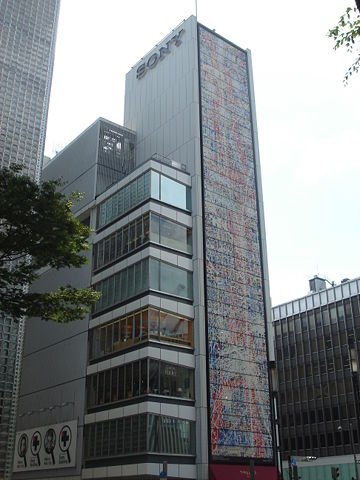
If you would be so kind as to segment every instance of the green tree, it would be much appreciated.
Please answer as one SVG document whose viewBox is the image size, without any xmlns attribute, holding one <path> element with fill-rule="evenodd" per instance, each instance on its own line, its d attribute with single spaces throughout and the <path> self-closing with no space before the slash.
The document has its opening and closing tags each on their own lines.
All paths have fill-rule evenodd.
<svg viewBox="0 0 360 480">
<path fill-rule="evenodd" d="M 348 7 L 345 13 L 340 18 L 339 22 L 333 29 L 329 30 L 328 35 L 329 37 L 334 39 L 335 43 L 334 49 L 345 48 L 352 55 L 356 46 L 359 47 L 360 33 L 360 0 L 356 0 L 357 7 Z M 350 77 L 351 76 L 359 71 L 360 65 L 360 53 L 358 48 L 356 52 L 356 59 L 346 72 L 343 80 L 345 85 L 347 85 Z"/>
<path fill-rule="evenodd" d="M 91 288 L 77 289 L 68 284 L 53 292 L 44 293 L 28 291 L 27 286 L 39 278 L 39 269 L 48 266 L 57 269 L 74 267 L 79 268 L 87 262 L 86 255 L 80 253 L 89 249 L 88 237 L 90 232 L 89 227 L 83 224 L 74 217 L 71 210 L 74 200 L 79 198 L 79 194 L 74 194 L 68 198 L 58 190 L 62 182 L 58 180 L 44 182 L 39 185 L 27 176 L 21 175 L 19 166 L 0 169 L 0 314 L 9 315 L 16 320 L 24 316 L 37 316 L 58 322 L 68 322 L 83 318 L 100 295 Z"/>
</svg>

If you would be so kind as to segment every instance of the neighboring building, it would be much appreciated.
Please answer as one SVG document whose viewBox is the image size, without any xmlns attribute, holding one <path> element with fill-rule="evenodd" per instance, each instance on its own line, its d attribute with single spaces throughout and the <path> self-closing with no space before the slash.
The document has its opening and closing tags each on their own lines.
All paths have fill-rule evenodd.
<svg viewBox="0 0 360 480">
<path fill-rule="evenodd" d="M 254 460 L 257 480 L 276 478 L 268 364 L 267 325 L 271 326 L 264 224 L 250 55 L 196 22 L 191 16 L 150 52 L 126 76 L 125 129 L 100 119 L 53 159 L 43 171 L 46 179 L 64 172 L 68 190 L 85 191 L 85 195 L 75 214 L 93 227 L 92 263 L 80 271 L 45 272 L 34 288 L 51 288 L 70 279 L 77 285 L 92 285 L 103 294 L 87 320 L 62 326 L 31 319 L 27 329 L 15 463 L 16 478 L 91 478 L 156 479 L 167 461 L 167 478 L 212 479 L 249 478 L 249 461 Z M 114 155 L 111 162 L 103 158 L 108 134 L 100 125 L 115 132 L 109 146 L 116 153 L 117 138 L 129 137 L 117 150 L 124 150 L 124 161 Z M 62 436 L 53 451 L 41 447 L 41 439 L 49 438 Z"/>
<path fill-rule="evenodd" d="M 341 480 L 355 478 L 353 452 L 360 453 L 358 370 L 360 341 L 360 279 L 350 280 L 346 279 L 339 285 L 326 289 L 326 282 L 322 279 L 316 277 L 310 281 L 311 294 L 304 297 L 273 308 L 272 312 L 275 329 L 276 349 L 276 359 L 279 381 L 279 409 L 282 456 L 284 471 L 288 468 L 288 457 L 296 459 L 299 472 L 303 480 L 323 478 L 331 478 L 331 466 L 339 468 Z"/>
<path fill-rule="evenodd" d="M 45 137 L 45 133 L 54 55 L 56 32 L 59 8 L 59 0 L 1 0 L 0 5 L 0 167 L 15 164 L 23 165 L 23 173 L 38 181 L 40 177 Z M 18 389 L 21 359 L 23 328 L 23 322 L 15 323 L 9 318 L 0 318 L 0 478 L 9 478 L 12 462 Z"/>
</svg>

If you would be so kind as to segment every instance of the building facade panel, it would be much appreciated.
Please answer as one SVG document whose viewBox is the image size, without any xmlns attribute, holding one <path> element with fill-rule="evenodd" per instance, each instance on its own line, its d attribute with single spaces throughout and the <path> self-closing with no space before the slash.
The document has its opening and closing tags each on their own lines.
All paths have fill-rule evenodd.
<svg viewBox="0 0 360 480">
<path fill-rule="evenodd" d="M 208 335 L 208 363 L 209 379 L 211 450 L 212 457 L 234 457 L 273 460 L 271 417 L 264 310 L 263 280 L 262 275 L 255 170 L 248 78 L 247 53 L 200 26 L 199 31 L 199 62 L 201 98 L 201 120 L 203 151 L 203 178 L 206 282 Z M 223 330 L 237 332 L 237 341 L 226 341 Z M 242 427 L 238 417 L 246 419 L 246 428 Z M 243 248 L 243 256 L 238 256 L 239 248 Z M 253 337 L 254 324 L 258 335 Z M 227 163 L 222 162 L 224 157 L 228 159 Z"/>
</svg>

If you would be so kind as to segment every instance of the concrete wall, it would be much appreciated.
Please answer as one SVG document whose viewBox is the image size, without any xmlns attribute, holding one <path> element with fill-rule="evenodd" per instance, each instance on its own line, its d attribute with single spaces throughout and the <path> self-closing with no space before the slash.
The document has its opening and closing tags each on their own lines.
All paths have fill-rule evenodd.
<svg viewBox="0 0 360 480">
<path fill-rule="evenodd" d="M 46 322 L 38 318 L 30 318 L 26 320 L 25 341 L 19 405 L 17 431 L 49 424 L 53 424 L 74 419 L 78 419 L 77 456 L 77 464 L 76 468 L 67 469 L 67 475 L 80 475 L 85 401 L 85 383 L 87 362 L 88 316 L 82 320 L 66 324 L 57 324 L 53 322 Z M 54 289 L 69 282 L 69 269 L 64 269 L 58 272 L 48 269 L 32 287 L 33 291 L 45 291 Z M 90 264 L 80 269 L 70 269 L 71 284 L 76 287 L 87 287 L 90 283 Z M 14 478 L 47 478 L 51 472 L 51 479 L 65 474 L 63 469 L 49 471 L 27 472 L 15 474 Z"/>
<path fill-rule="evenodd" d="M 66 194 L 77 191 L 85 194 L 81 202 L 77 203 L 74 207 L 75 212 L 79 210 L 95 198 L 96 165 L 97 159 L 99 136 L 99 119 L 89 127 L 76 139 L 66 147 L 43 169 L 42 180 L 56 179 L 61 177 L 65 183 L 65 187 L 61 190 Z"/>
</svg>

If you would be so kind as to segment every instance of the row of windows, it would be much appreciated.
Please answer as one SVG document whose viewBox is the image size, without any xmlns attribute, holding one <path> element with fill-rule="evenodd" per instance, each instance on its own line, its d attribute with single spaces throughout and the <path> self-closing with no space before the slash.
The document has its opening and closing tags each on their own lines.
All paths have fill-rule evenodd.
<svg viewBox="0 0 360 480">
<path fill-rule="evenodd" d="M 192 273 L 169 264 L 165 263 L 153 258 L 147 258 L 101 281 L 94 286 L 95 290 L 101 292 L 101 297 L 94 306 L 93 313 L 97 313 L 109 307 L 129 299 L 150 289 L 189 299 L 193 299 L 192 286 Z"/>
<path fill-rule="evenodd" d="M 186 455 L 195 455 L 195 424 L 191 421 L 170 417 L 148 414 L 139 415 L 88 425 L 85 426 L 85 446 L 84 455 L 86 460 L 102 457 L 108 457 L 142 453 L 156 453 Z"/>
<path fill-rule="evenodd" d="M 294 452 L 300 450 L 306 450 L 338 446 L 349 445 L 351 444 L 351 432 L 352 434 L 354 443 L 358 442 L 357 430 L 353 429 L 352 432 L 347 430 L 343 430 L 340 432 L 331 432 L 311 435 L 311 444 L 310 441 L 310 435 L 287 438 L 283 438 L 282 447 L 283 452 L 291 451 Z M 350 453 L 350 449 L 348 449 L 346 453 Z"/>
<path fill-rule="evenodd" d="M 275 322 L 275 327 L 276 335 L 279 339 L 283 336 L 294 332 L 299 333 L 317 328 L 319 330 L 323 326 L 345 322 L 345 319 L 350 322 L 350 326 L 352 326 L 352 318 L 360 315 L 359 300 L 358 296 L 347 299 L 342 302 L 340 302 L 312 310 L 302 314 L 289 317 L 285 320 Z"/>
<path fill-rule="evenodd" d="M 93 248 L 93 266 L 94 270 L 102 267 L 118 259 L 150 241 L 156 243 L 161 244 L 179 251 L 183 251 L 188 253 L 192 253 L 192 238 L 191 229 L 181 225 L 166 218 L 153 213 L 147 213 L 95 244 Z"/>
<path fill-rule="evenodd" d="M 148 171 L 121 189 L 98 206 L 98 228 L 102 227 L 125 214 L 128 211 L 138 205 L 145 200 L 151 198 L 156 199 L 173 206 L 186 210 L 191 210 L 191 191 L 189 187 L 159 173 L 154 171 Z"/>
<path fill-rule="evenodd" d="M 298 358 L 298 363 L 293 362 L 290 366 L 288 359 L 285 364 L 278 359 L 278 374 L 280 383 L 287 381 L 295 380 L 299 378 L 309 378 L 320 374 L 333 373 L 336 371 L 341 372 L 345 370 L 350 370 L 350 360 L 348 352 L 344 352 L 336 351 L 334 357 L 332 351 L 328 351 L 326 359 L 322 358 L 318 359 L 316 354 L 312 356 L 311 360 L 310 356 L 306 356 L 306 362 L 304 365 L 303 357 Z"/>
<path fill-rule="evenodd" d="M 193 321 L 159 309 L 151 307 L 144 308 L 146 309 L 139 310 L 96 328 L 90 331 L 90 347 L 89 352 L 90 360 L 125 349 L 136 343 L 148 340 L 154 340 L 193 347 Z"/>
<path fill-rule="evenodd" d="M 308 424 L 313 425 L 326 421 L 326 422 L 330 422 L 338 420 L 345 420 L 356 417 L 355 404 L 350 402 L 348 405 L 344 404 L 338 406 L 319 408 L 318 410 L 312 409 L 311 410 L 297 411 L 295 413 L 289 412 L 288 415 L 284 414 L 281 417 L 281 426 L 282 428 L 286 427 L 306 425 Z"/>
<path fill-rule="evenodd" d="M 88 408 L 129 399 L 149 394 L 161 395 L 189 399 L 194 399 L 194 373 L 192 369 L 168 363 L 162 362 L 158 360 L 145 358 L 141 360 L 95 374 L 88 378 Z"/>
<path fill-rule="evenodd" d="M 316 385 L 309 384 L 299 387 L 290 382 L 282 385 L 280 391 L 280 401 L 282 404 L 295 402 L 296 403 L 302 401 L 317 399 L 324 397 L 334 396 L 348 394 L 352 393 L 352 380 L 349 378 L 341 379 L 343 378 L 338 378 L 334 381 L 327 383 L 327 378 L 325 378 L 325 382 L 321 386 L 318 382 Z M 316 377 L 316 381 L 319 382 L 319 377 Z M 285 390 L 287 395 L 285 397 Z M 286 384 L 286 391 L 285 389 Z"/>
</svg>

